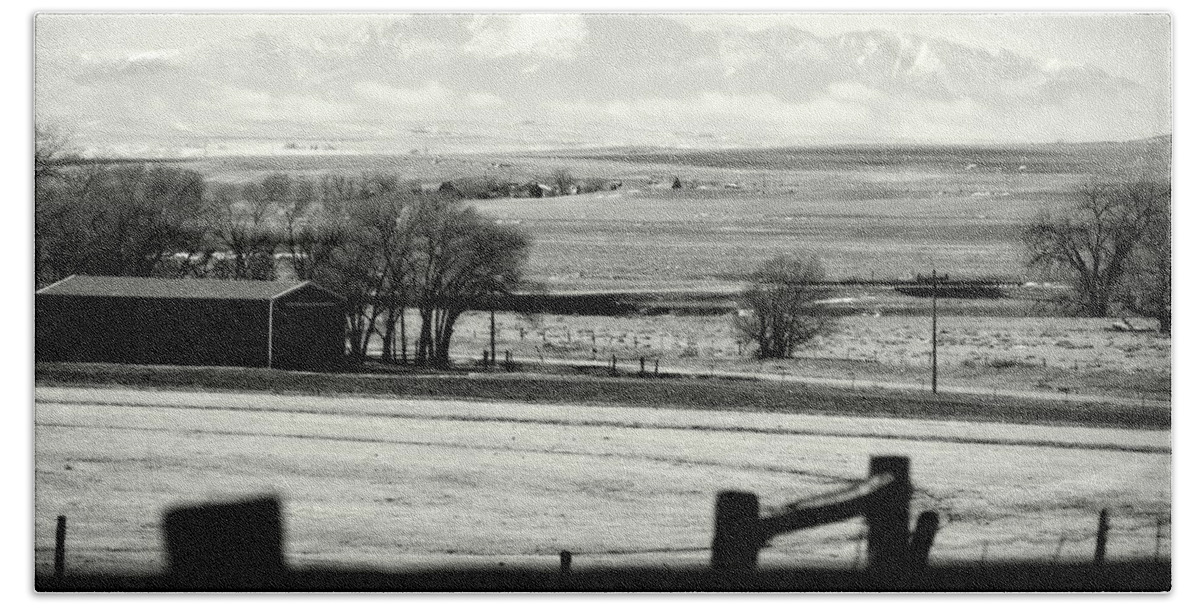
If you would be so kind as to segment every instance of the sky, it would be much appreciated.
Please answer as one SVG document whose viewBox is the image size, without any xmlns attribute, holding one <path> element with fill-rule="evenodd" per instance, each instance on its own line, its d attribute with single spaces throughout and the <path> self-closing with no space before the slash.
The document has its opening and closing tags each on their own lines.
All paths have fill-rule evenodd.
<svg viewBox="0 0 1200 608">
<path fill-rule="evenodd" d="M 296 147 L 326 151 L 473 151 L 640 145 L 690 148 L 877 143 L 969 144 L 1125 140 L 1171 133 L 1172 117 L 1171 19 L 1166 14 L 1096 13 L 918 14 L 825 13 L 709 14 L 382 14 L 38 15 L 35 22 L 35 120 L 68 131 L 81 149 L 94 154 L 163 154 L 281 150 Z"/>
</svg>

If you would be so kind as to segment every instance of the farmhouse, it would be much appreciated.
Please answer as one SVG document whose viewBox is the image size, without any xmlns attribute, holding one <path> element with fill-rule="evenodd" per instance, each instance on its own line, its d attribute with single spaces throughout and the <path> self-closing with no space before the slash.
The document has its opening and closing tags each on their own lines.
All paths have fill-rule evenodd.
<svg viewBox="0 0 1200 608">
<path fill-rule="evenodd" d="M 311 282 L 288 282 L 167 279 L 131 277 L 72 276 L 35 292 L 35 354 L 37 361 L 59 361 L 262 367 L 327 371 L 340 366 L 345 347 L 342 297 Z"/>
</svg>

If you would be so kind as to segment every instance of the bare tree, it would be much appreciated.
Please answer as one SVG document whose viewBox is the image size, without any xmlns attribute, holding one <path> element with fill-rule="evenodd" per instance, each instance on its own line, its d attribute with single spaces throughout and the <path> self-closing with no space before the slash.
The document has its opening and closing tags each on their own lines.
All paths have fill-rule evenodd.
<svg viewBox="0 0 1200 608">
<path fill-rule="evenodd" d="M 312 246 L 325 249 L 319 254 L 324 262 L 310 266 L 310 278 L 345 297 L 345 334 L 352 358 L 360 362 L 365 359 L 378 314 L 373 301 L 378 275 L 375 266 L 377 256 L 368 242 L 356 234 L 353 227 L 348 225 L 322 233 L 322 239 L 313 242 Z"/>
<path fill-rule="evenodd" d="M 557 191 L 557 195 L 565 195 L 569 193 L 571 188 L 575 183 L 575 179 L 571 173 L 565 168 L 559 168 L 554 171 L 550 178 L 550 183 Z"/>
<path fill-rule="evenodd" d="M 464 311 L 487 306 L 490 297 L 511 289 L 519 283 L 523 266 L 528 256 L 529 238 L 513 227 L 499 226 L 459 203 L 443 199 L 428 199 L 423 201 L 416 215 L 416 240 L 413 259 L 413 279 L 415 302 L 421 317 L 421 327 L 416 350 L 418 362 L 441 366 L 449 364 L 449 352 L 455 324 Z"/>
<path fill-rule="evenodd" d="M 323 207 L 328 213 L 340 215 L 344 212 L 346 204 L 353 200 L 360 198 L 362 186 L 360 181 L 352 177 L 334 173 L 326 173 L 321 176 L 316 186 L 316 196 L 321 202 Z"/>
<path fill-rule="evenodd" d="M 169 167 L 148 168 L 141 165 L 108 166 L 96 164 L 71 168 L 58 175 L 53 184 L 44 183 L 35 205 L 35 270 L 38 283 L 43 284 L 74 274 L 145 276 L 186 272 L 189 267 L 186 259 L 178 259 L 179 254 L 187 255 L 203 247 L 204 227 L 200 219 L 205 183 L 198 173 Z"/>
<path fill-rule="evenodd" d="M 1044 214 L 1025 228 L 1022 235 L 1031 267 L 1068 280 L 1073 288 L 1068 305 L 1088 316 L 1107 317 L 1130 268 L 1131 259 L 1170 204 L 1170 185 L 1146 179 L 1122 183 L 1103 183 L 1092 181 L 1077 189 L 1077 201 L 1073 208 L 1059 215 Z"/>
<path fill-rule="evenodd" d="M 1169 191 L 1156 196 L 1153 204 L 1161 207 L 1149 223 L 1142 239 L 1131 255 L 1125 277 L 1118 289 L 1117 300 L 1133 314 L 1156 319 L 1160 333 L 1171 333 L 1171 277 L 1172 261 L 1171 212 Z"/>
<path fill-rule="evenodd" d="M 818 336 L 830 332 L 834 326 L 827 307 L 820 301 L 831 296 L 831 291 L 821 284 L 825 276 L 821 261 L 813 255 L 782 255 L 765 262 L 751 276 L 751 285 L 742 293 L 741 300 L 744 311 L 734 320 L 734 328 L 742 339 L 755 345 L 755 354 L 759 359 L 791 357 L 796 348 Z"/>
<path fill-rule="evenodd" d="M 61 176 L 63 169 L 63 163 L 75 160 L 77 155 L 70 136 L 60 127 L 53 125 L 47 125 L 35 124 L 34 158 L 35 184 L 41 183 L 46 178 L 51 178 Z"/>
<path fill-rule="evenodd" d="M 285 227 L 287 219 L 283 217 L 286 209 L 303 209 L 303 205 L 296 200 L 305 197 L 311 199 L 311 187 L 297 196 L 292 195 L 296 184 L 290 176 L 280 173 L 266 175 L 262 180 L 241 185 L 231 184 L 219 184 L 214 186 L 206 206 L 210 233 L 223 250 L 223 255 L 215 265 L 214 271 L 218 276 L 235 279 L 271 280 L 276 278 L 275 253 L 280 242 L 286 240 Z M 295 220 L 303 211 L 297 211 Z"/>
<path fill-rule="evenodd" d="M 352 215 L 352 225 L 358 239 L 362 240 L 374 253 L 370 285 L 371 293 L 371 306 L 370 319 L 366 326 L 379 335 L 382 341 L 382 359 L 394 362 L 397 353 L 394 348 L 398 326 L 401 331 L 400 340 L 403 344 L 407 339 L 404 329 L 404 315 L 411 291 L 412 255 L 414 250 L 416 201 L 415 196 L 397 189 L 373 196 L 358 204 Z M 369 332 L 365 337 L 367 343 L 370 339 Z"/>
</svg>

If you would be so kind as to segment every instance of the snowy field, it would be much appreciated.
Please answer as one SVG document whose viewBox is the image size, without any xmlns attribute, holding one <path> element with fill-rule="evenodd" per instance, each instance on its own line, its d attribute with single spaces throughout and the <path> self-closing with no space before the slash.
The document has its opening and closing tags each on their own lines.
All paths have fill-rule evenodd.
<svg viewBox="0 0 1200 608">
<path fill-rule="evenodd" d="M 385 567 L 458 562 L 557 566 L 558 551 L 572 550 L 577 568 L 602 563 L 706 563 L 715 493 L 726 488 L 758 492 L 765 507 L 836 489 L 865 475 L 870 455 L 907 455 L 913 459 L 914 517 L 925 508 L 938 511 L 943 521 L 930 560 L 1090 559 L 1098 509 L 1108 507 L 1113 517 L 1108 552 L 1114 558 L 1154 556 L 1157 518 L 1166 520 L 1161 553 L 1169 556 L 1171 432 L 597 406 L 558 406 L 457 401 L 37 387 L 36 395 L 36 559 L 40 571 L 52 562 L 55 515 L 68 517 L 68 568 L 84 570 L 154 571 L 165 565 L 158 522 L 165 508 L 202 501 L 276 492 L 284 500 L 287 560 L 294 565 L 337 564 Z M 764 563 L 855 564 L 860 559 L 862 523 L 852 521 L 777 538 L 761 555 Z"/>
</svg>

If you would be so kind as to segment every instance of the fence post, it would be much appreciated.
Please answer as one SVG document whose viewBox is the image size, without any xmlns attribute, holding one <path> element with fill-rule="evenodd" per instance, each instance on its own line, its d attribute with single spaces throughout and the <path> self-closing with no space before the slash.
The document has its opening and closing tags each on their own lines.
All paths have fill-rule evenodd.
<svg viewBox="0 0 1200 608">
<path fill-rule="evenodd" d="M 1107 535 L 1109 530 L 1108 509 L 1102 509 L 1099 514 L 1099 518 L 1094 559 L 1095 565 L 1099 566 L 1104 564 L 1106 551 Z"/>
<path fill-rule="evenodd" d="M 659 378 L 659 359 L 655 358 L 654 369 L 654 374 L 655 378 Z"/>
<path fill-rule="evenodd" d="M 512 371 L 512 364 L 511 351 L 507 350 L 505 352 L 505 365 L 506 371 Z"/>
<path fill-rule="evenodd" d="M 900 456 L 875 456 L 870 459 L 869 476 L 884 473 L 892 474 L 893 482 L 880 489 L 873 504 L 867 508 L 865 515 L 868 528 L 867 553 L 867 566 L 871 571 L 884 576 L 896 576 L 906 571 L 909 554 L 909 505 L 912 493 L 909 476 L 910 466 L 909 458 Z"/>
<path fill-rule="evenodd" d="M 165 514 L 162 524 L 167 552 L 168 576 L 175 586 L 192 590 L 263 589 L 281 584 L 287 572 L 283 554 L 283 526 L 281 506 L 277 498 L 271 496 L 237 502 L 175 508 Z"/>
<path fill-rule="evenodd" d="M 914 572 L 926 568 L 928 564 L 928 559 L 939 524 L 939 515 L 933 511 L 925 511 L 920 514 L 910 540 L 910 550 L 909 555 L 910 565 Z"/>
<path fill-rule="evenodd" d="M 564 577 L 569 576 L 571 571 L 572 555 L 570 551 L 564 550 L 560 552 L 560 575 Z"/>
<path fill-rule="evenodd" d="M 716 570 L 742 570 L 755 568 L 761 543 L 758 527 L 759 517 L 759 502 L 756 494 L 736 491 L 726 491 L 718 493 L 715 512 L 714 534 L 712 546 L 711 567 Z"/>
<path fill-rule="evenodd" d="M 617 373 L 617 367 L 616 369 L 617 359 L 614 353 L 611 357 L 610 371 L 610 375 L 615 376 Z"/>
<path fill-rule="evenodd" d="M 645 374 L 645 357 L 641 356 L 639 359 L 639 377 L 644 376 Z"/>
<path fill-rule="evenodd" d="M 62 579 L 65 574 L 65 548 L 66 526 L 66 517 L 63 515 L 59 515 L 56 522 L 56 526 L 54 564 L 54 575 L 56 579 Z"/>
</svg>

